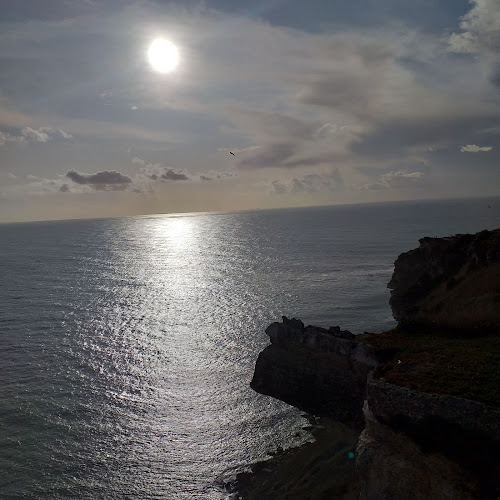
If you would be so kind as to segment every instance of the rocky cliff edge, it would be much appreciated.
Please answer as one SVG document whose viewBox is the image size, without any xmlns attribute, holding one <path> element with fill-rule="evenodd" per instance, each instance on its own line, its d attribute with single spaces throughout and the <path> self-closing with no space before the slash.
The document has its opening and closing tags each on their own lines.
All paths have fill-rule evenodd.
<svg viewBox="0 0 500 500">
<path fill-rule="evenodd" d="M 357 448 L 357 475 L 361 499 L 370 500 L 399 498 L 426 499 L 430 498 L 453 499 L 500 498 L 500 334 L 500 229 L 469 235 L 458 235 L 447 238 L 422 238 L 419 247 L 398 257 L 389 287 L 392 291 L 390 303 L 399 328 L 380 334 L 354 335 L 337 327 L 326 329 L 304 325 L 300 320 L 283 317 L 283 323 L 274 323 L 266 330 L 272 343 L 259 355 L 251 385 L 256 391 L 276 397 L 311 413 L 331 416 L 355 428 L 362 429 Z"/>
</svg>

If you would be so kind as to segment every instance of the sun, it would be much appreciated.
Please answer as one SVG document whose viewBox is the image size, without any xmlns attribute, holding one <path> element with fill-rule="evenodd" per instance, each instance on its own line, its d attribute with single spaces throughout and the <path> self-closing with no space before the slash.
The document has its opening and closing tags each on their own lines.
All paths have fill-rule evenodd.
<svg viewBox="0 0 500 500">
<path fill-rule="evenodd" d="M 160 73 L 168 73 L 175 70 L 179 63 L 179 49 L 171 42 L 163 38 L 157 38 L 152 41 L 147 51 L 148 61 L 154 70 Z"/>
</svg>

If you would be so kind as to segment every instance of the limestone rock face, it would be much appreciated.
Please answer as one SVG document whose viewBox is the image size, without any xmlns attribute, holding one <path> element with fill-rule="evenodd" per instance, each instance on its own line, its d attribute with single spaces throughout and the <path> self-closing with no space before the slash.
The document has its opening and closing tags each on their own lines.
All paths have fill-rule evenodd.
<svg viewBox="0 0 500 500">
<path fill-rule="evenodd" d="M 419 240 L 421 246 L 399 256 L 395 263 L 395 269 L 391 280 L 388 285 L 391 290 L 390 304 L 395 318 L 402 326 L 431 324 L 454 328 L 500 327 L 500 228 L 493 231 L 482 231 L 474 235 L 468 234 L 442 238 L 424 238 Z"/>
<path fill-rule="evenodd" d="M 259 354 L 251 386 L 257 392 L 275 397 L 292 405 L 314 414 L 331 416 L 358 429 L 363 425 L 362 407 L 365 396 L 366 379 L 368 371 L 378 364 L 380 355 L 372 346 L 355 342 L 352 334 L 334 327 L 329 330 L 311 326 L 305 327 L 301 320 L 283 318 L 283 323 L 272 323 L 266 330 L 272 344 Z"/>
</svg>

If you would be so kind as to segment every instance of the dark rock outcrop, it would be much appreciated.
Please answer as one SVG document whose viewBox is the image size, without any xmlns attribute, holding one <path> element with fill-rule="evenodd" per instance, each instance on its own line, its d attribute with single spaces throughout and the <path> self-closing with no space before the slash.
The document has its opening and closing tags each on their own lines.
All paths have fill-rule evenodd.
<svg viewBox="0 0 500 500">
<path fill-rule="evenodd" d="M 362 407 L 365 397 L 366 377 L 368 372 L 383 359 L 384 353 L 368 345 L 355 342 L 354 335 L 337 327 L 327 329 L 311 326 L 305 327 L 301 320 L 283 318 L 283 323 L 272 323 L 266 330 L 272 344 L 259 354 L 251 386 L 256 391 L 276 398 L 316 415 L 327 415 L 360 429 L 363 423 Z"/>
<path fill-rule="evenodd" d="M 367 384 L 367 397 L 364 409 L 366 426 L 359 439 L 357 465 L 361 488 L 361 498 L 365 500 L 388 498 L 401 498 L 426 499 L 430 498 L 449 499 L 497 498 L 498 492 L 498 478 L 500 474 L 500 412 L 474 401 L 446 395 L 424 393 L 377 380 L 370 373 Z"/>
<path fill-rule="evenodd" d="M 492 231 L 482 231 L 474 235 L 468 234 L 442 238 L 422 238 L 418 248 L 402 254 L 396 260 L 394 273 L 388 285 L 391 290 L 390 304 L 395 318 L 401 326 L 425 325 L 436 324 L 452 328 L 480 328 L 500 326 L 500 229 Z"/>
</svg>

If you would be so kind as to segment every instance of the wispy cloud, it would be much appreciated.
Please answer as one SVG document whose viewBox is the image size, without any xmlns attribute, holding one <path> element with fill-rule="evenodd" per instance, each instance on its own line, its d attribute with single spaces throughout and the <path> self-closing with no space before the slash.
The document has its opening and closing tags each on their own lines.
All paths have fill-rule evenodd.
<svg viewBox="0 0 500 500">
<path fill-rule="evenodd" d="M 235 154 L 243 153 L 245 152 L 257 150 L 262 148 L 262 146 L 255 145 L 241 148 L 236 147 L 232 148 L 219 148 L 216 150 L 223 152 L 231 152 Z"/>
<path fill-rule="evenodd" d="M 380 175 L 377 181 L 369 184 L 363 184 L 358 188 L 361 190 L 374 190 L 387 189 L 410 188 L 418 187 L 423 185 L 427 175 L 423 172 L 409 172 L 406 170 L 392 170 L 381 175 Z"/>
<path fill-rule="evenodd" d="M 260 200 L 277 207 L 300 197 L 303 203 L 338 201 L 343 195 L 345 201 L 422 195 L 422 186 L 442 186 L 434 195 L 447 194 L 471 172 L 470 153 L 476 153 L 474 165 L 475 195 L 494 188 L 489 180 L 498 167 L 498 124 L 500 120 L 500 3 L 496 0 L 476 0 L 451 7 L 448 2 L 425 2 L 425 13 L 446 14 L 446 24 L 438 25 L 421 17 L 413 22 L 381 16 L 378 23 L 353 23 L 348 11 L 339 11 L 334 26 L 324 24 L 326 7 L 310 13 L 315 29 L 298 21 L 290 26 L 267 17 L 246 16 L 238 6 L 219 11 L 201 4 L 133 0 L 107 8 L 99 5 L 56 20 L 34 7 L 38 14 L 23 23 L 24 6 L 11 1 L 0 37 L 0 161 L 4 189 L 19 184 L 19 193 L 62 192 L 68 201 L 84 192 L 95 199 L 133 196 L 130 192 L 152 193 L 151 198 L 176 198 L 183 207 L 187 202 L 179 193 L 210 193 L 214 200 L 236 198 L 226 187 L 229 179 Z M 149 41 L 164 27 L 183 53 L 179 70 L 167 76 L 151 72 L 145 54 Z M 47 0 L 51 6 L 77 5 L 77 0 Z M 390 2 L 395 10 L 408 12 L 408 3 Z M 8 14 L 17 10 L 21 18 L 11 22 Z M 356 186 L 373 192 L 360 194 Z M 16 178 L 6 177 L 7 168 Z M 366 0 L 372 10 L 374 1 Z"/>
<path fill-rule="evenodd" d="M 461 146 L 459 151 L 464 152 L 474 153 L 483 152 L 487 152 L 493 150 L 492 146 L 478 146 L 474 144 L 467 144 L 469 145 Z"/>
<path fill-rule="evenodd" d="M 72 135 L 61 129 L 49 127 L 40 127 L 36 129 L 31 127 L 24 127 L 18 132 L 11 133 L 0 130 L 0 146 L 4 145 L 9 142 L 21 144 L 24 143 L 47 143 L 47 142 L 59 139 L 71 139 Z"/>
<path fill-rule="evenodd" d="M 342 178 L 338 169 L 334 169 L 331 173 L 313 173 L 294 177 L 284 180 L 274 180 L 270 182 L 268 188 L 270 193 L 278 195 L 306 193 L 315 193 L 329 191 L 337 191 L 342 187 L 343 183 Z"/>
</svg>

